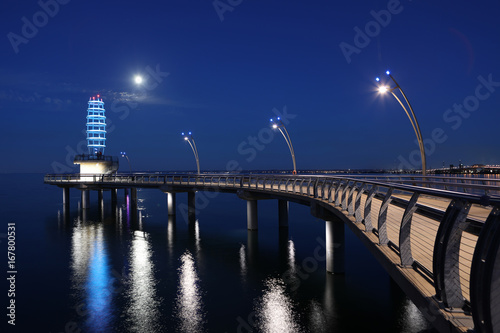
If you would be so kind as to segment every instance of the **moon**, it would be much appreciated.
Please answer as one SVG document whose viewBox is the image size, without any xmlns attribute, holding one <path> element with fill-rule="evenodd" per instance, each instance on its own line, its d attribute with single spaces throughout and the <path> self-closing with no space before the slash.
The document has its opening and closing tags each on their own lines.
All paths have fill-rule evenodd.
<svg viewBox="0 0 500 333">
<path fill-rule="evenodd" d="M 134 80 L 136 84 L 141 84 L 143 82 L 143 78 L 140 76 L 138 75 L 134 77 Z"/>
</svg>

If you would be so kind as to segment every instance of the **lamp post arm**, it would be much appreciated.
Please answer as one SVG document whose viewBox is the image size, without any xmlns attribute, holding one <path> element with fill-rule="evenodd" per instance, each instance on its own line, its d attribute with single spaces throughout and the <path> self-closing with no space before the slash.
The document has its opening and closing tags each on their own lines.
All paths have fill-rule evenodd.
<svg viewBox="0 0 500 333">
<path fill-rule="evenodd" d="M 131 164 L 128 156 L 126 155 L 125 154 L 126 159 L 127 159 L 130 171 L 130 173 L 132 173 Z"/>
<path fill-rule="evenodd" d="M 392 90 L 391 92 L 394 97 L 399 103 L 404 110 L 407 116 L 410 121 L 413 128 L 416 136 L 419 143 L 420 144 L 421 139 L 417 130 L 417 128 L 412 118 L 406 108 L 402 102 Z"/>
<path fill-rule="evenodd" d="M 414 130 L 416 134 L 419 145 L 421 155 L 422 163 L 422 176 L 426 176 L 427 172 L 426 167 L 426 160 L 425 147 L 423 141 L 419 124 L 412 107 L 409 101 L 404 92 L 400 86 L 391 74 L 389 74 L 390 78 L 392 79 L 396 86 L 391 92 L 398 101 L 405 111 L 412 124 Z M 411 114 L 412 118 L 399 98 L 394 94 L 393 90 L 397 88 L 400 91 L 407 104 L 410 109 Z"/>
<path fill-rule="evenodd" d="M 191 140 L 187 140 L 187 141 L 191 147 L 197 164 L 198 175 L 200 172 L 199 163 L 199 159 L 197 154 L 197 150 L 196 150 L 194 145 L 191 142 Z"/>
<path fill-rule="evenodd" d="M 199 156 L 196 144 L 195 145 L 195 141 L 193 137 L 191 137 L 192 142 L 194 147 L 195 153 L 195 154 L 197 165 L 198 174 L 200 174 L 200 167 L 199 160 Z"/>
<path fill-rule="evenodd" d="M 421 132 L 420 129 L 418 121 L 411 105 L 406 95 L 401 87 L 390 73 L 389 75 L 391 79 L 392 79 L 396 86 L 395 88 L 399 89 L 402 95 L 410 109 L 416 128 L 416 133 L 420 140 L 422 140 Z"/>
<path fill-rule="evenodd" d="M 279 127 L 280 132 L 281 132 L 285 139 L 289 148 L 292 158 L 294 173 L 296 173 L 296 163 L 293 145 L 292 144 L 291 139 L 287 130 L 286 131 L 286 127 L 283 125 L 282 127 L 285 132 L 282 131 L 281 127 Z M 285 134 L 286 132 L 286 136 Z"/>
</svg>

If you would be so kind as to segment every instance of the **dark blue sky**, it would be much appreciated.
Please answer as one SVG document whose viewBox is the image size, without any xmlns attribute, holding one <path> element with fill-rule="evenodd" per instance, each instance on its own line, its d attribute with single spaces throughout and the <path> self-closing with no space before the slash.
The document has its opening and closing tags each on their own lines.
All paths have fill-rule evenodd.
<svg viewBox="0 0 500 333">
<path fill-rule="evenodd" d="M 87 100 L 98 93 L 103 97 L 109 121 L 106 154 L 117 155 L 125 149 L 135 170 L 194 170 L 195 162 L 189 147 L 181 138 L 180 132 L 192 130 L 198 146 L 202 170 L 213 170 L 240 167 L 244 169 L 290 169 L 292 163 L 285 141 L 276 133 L 270 134 L 269 119 L 278 113 L 287 114 L 287 127 L 295 147 L 298 169 L 382 168 L 419 167 L 418 148 L 409 120 L 394 97 L 377 95 L 374 78 L 389 68 L 406 93 L 417 115 L 428 148 L 428 167 L 462 163 L 500 164 L 500 5 L 499 1 L 316 1 L 184 0 L 103 2 L 71 0 L 26 1 L 4 0 L 0 5 L 1 52 L 0 75 L 0 111 L 2 116 L 0 172 L 44 172 L 75 171 L 71 164 L 73 152 L 83 152 Z M 146 76 L 146 86 L 134 86 L 133 75 Z M 121 159 L 122 170 L 126 171 L 126 161 Z"/>
</svg>

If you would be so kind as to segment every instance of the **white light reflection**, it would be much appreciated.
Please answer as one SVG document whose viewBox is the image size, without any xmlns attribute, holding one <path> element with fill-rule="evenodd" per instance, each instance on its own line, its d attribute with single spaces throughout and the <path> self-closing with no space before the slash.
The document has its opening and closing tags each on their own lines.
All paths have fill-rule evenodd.
<svg viewBox="0 0 500 333">
<path fill-rule="evenodd" d="M 326 325 L 326 318 L 323 309 L 320 304 L 316 301 L 312 300 L 309 308 L 310 312 L 309 325 L 309 331 L 317 333 L 325 332 L 329 331 Z"/>
<path fill-rule="evenodd" d="M 299 325 L 296 320 L 297 314 L 295 313 L 292 301 L 286 294 L 285 284 L 282 279 L 271 278 L 265 281 L 265 288 L 264 293 L 258 303 L 256 313 L 259 329 L 263 332 L 273 333 L 278 332 L 301 332 Z"/>
<path fill-rule="evenodd" d="M 243 278 L 245 278 L 247 274 L 247 270 L 246 255 L 245 247 L 242 243 L 239 251 L 240 267 L 240 273 Z"/>
<path fill-rule="evenodd" d="M 84 225 L 79 219 L 73 229 L 72 242 L 72 262 L 71 266 L 73 271 L 72 277 L 73 287 L 82 299 L 78 304 L 85 305 L 85 313 L 88 317 L 86 322 L 90 331 L 97 332 L 109 331 L 113 315 L 111 310 L 113 279 L 110 273 L 110 267 L 103 234 L 103 225 Z"/>
<path fill-rule="evenodd" d="M 168 246 L 169 258 L 171 258 L 173 253 L 175 237 L 176 228 L 175 223 L 175 217 L 171 215 L 168 216 L 167 233 L 167 242 Z"/>
<path fill-rule="evenodd" d="M 151 259 L 152 255 L 151 246 L 148 238 L 148 234 L 140 231 L 135 231 L 133 235 L 132 244 L 130 250 L 130 288 L 127 295 L 130 300 L 130 304 L 127 310 L 132 331 L 137 332 L 155 332 L 158 328 L 159 310 L 158 312 L 159 301 L 156 292 L 156 286 L 157 282 L 154 276 L 154 265 Z"/>
<path fill-rule="evenodd" d="M 403 323 L 404 332 L 420 332 L 426 330 L 428 326 L 426 319 L 414 303 L 410 299 L 406 298 L 403 308 L 402 319 Z"/>
<path fill-rule="evenodd" d="M 198 218 L 195 222 L 195 241 L 196 249 L 197 253 L 199 253 L 201 249 L 200 242 L 200 236 L 199 223 Z"/>
<path fill-rule="evenodd" d="M 180 322 L 180 326 L 179 328 L 181 332 L 201 332 L 203 329 L 203 320 L 204 314 L 202 310 L 202 305 L 201 292 L 198 285 L 199 281 L 196 270 L 195 263 L 193 257 L 189 251 L 186 251 L 181 257 L 180 259 L 182 263 L 179 269 L 179 284 L 176 305 L 176 311 Z"/>
<path fill-rule="evenodd" d="M 289 267 L 293 274 L 294 273 L 296 272 L 295 255 L 295 249 L 294 242 L 291 240 L 289 240 L 288 245 L 288 251 Z"/>
</svg>

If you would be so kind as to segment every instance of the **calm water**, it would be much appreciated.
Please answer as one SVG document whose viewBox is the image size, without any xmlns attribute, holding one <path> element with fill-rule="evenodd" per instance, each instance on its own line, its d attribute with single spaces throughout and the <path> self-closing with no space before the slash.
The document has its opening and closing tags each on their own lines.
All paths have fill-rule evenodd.
<svg viewBox="0 0 500 333">
<path fill-rule="evenodd" d="M 140 190 L 138 208 L 135 212 L 123 191 L 119 191 L 117 208 L 112 210 L 109 192 L 104 194 L 104 210 L 99 212 L 96 193 L 91 193 L 91 209 L 84 215 L 79 211 L 80 191 L 71 189 L 71 210 L 66 220 L 62 210 L 62 189 L 43 184 L 43 175 L 0 175 L 2 188 L 0 192 L 2 225 L 0 232 L 0 247 L 3 253 L 7 251 L 7 223 L 16 223 L 16 326 L 7 325 L 8 286 L 4 279 L 2 295 L 2 326 L 13 332 L 297 332 L 422 332 L 431 328 L 418 310 L 407 298 L 355 236 L 346 227 L 346 273 L 342 277 L 325 274 L 324 249 L 324 223 L 309 214 L 309 207 L 290 204 L 290 228 L 284 232 L 278 229 L 277 204 L 275 200 L 259 201 L 259 231 L 249 234 L 246 229 L 246 203 L 231 194 L 212 194 L 210 198 L 198 196 L 199 210 L 195 224 L 189 225 L 181 212 L 173 219 L 168 217 L 165 194 L 157 190 Z M 177 194 L 177 205 L 187 205 L 187 194 Z M 7 275 L 7 259 L 4 254 L 3 274 Z"/>
</svg>

